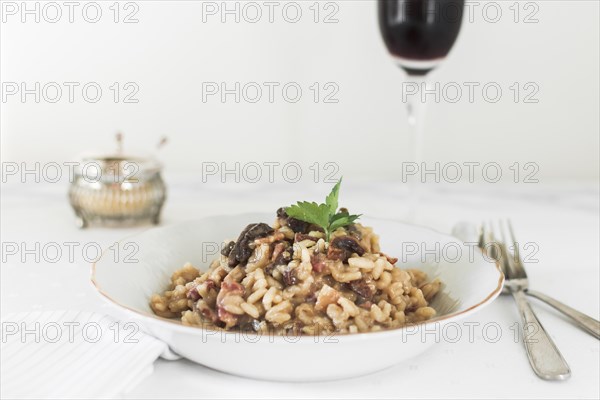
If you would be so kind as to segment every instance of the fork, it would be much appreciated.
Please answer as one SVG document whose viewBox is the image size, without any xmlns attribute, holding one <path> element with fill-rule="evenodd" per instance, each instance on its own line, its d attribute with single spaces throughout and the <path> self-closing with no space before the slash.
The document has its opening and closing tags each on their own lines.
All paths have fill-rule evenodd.
<svg viewBox="0 0 600 400">
<path fill-rule="evenodd" d="M 600 339 L 600 322 L 587 315 L 572 308 L 545 294 L 525 288 L 526 294 L 537 299 L 542 301 L 556 309 L 572 319 L 582 329 L 597 339 Z M 514 246 L 514 258 L 513 260 L 517 268 L 524 270 L 523 264 L 519 254 L 519 250 L 511 222 L 507 220 L 508 229 Z"/>
<path fill-rule="evenodd" d="M 514 246 L 514 257 L 511 257 L 508 251 L 506 238 L 502 222 L 499 223 L 502 238 L 501 242 L 497 241 L 491 223 L 489 234 L 482 233 L 485 242 L 493 244 L 490 256 L 499 261 L 506 279 L 504 289 L 512 295 L 516 302 L 520 313 L 524 328 L 533 329 L 533 333 L 523 340 L 531 367 L 540 378 L 547 380 L 564 380 L 569 378 L 571 373 L 570 368 L 554 343 L 537 318 L 526 297 L 525 292 L 528 288 L 528 279 L 520 259 L 517 246 Z M 510 221 L 508 221 L 511 235 L 511 241 L 516 244 Z"/>
<path fill-rule="evenodd" d="M 576 326 L 580 328 L 595 338 L 600 340 L 600 321 L 597 320 L 543 293 L 526 288 L 525 293 L 529 296 L 535 298 L 545 303 L 562 313 L 576 323 Z M 494 246 L 485 249 L 485 244 L 494 241 L 490 239 L 489 232 L 484 232 L 484 226 L 482 225 L 479 235 L 479 241 L 478 246 L 483 250 L 487 250 L 491 258 L 499 261 L 497 250 Z M 509 220 L 508 224 L 509 230 L 515 244 L 516 256 L 513 261 L 520 264 L 524 268 L 523 264 L 519 255 L 519 251 L 512 226 Z M 509 293 L 508 288 L 506 286 L 502 291 L 504 294 Z"/>
</svg>

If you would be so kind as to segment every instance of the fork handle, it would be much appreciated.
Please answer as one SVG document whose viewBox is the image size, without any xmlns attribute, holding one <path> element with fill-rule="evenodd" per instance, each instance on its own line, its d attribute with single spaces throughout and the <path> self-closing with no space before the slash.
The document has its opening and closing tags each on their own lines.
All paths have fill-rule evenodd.
<svg viewBox="0 0 600 400">
<path fill-rule="evenodd" d="M 578 326 L 591 335 L 600 340 L 600 321 L 599 321 L 564 304 L 555 299 L 537 291 L 527 290 L 525 293 L 544 302 L 572 319 Z"/>
<path fill-rule="evenodd" d="M 513 290 L 512 294 L 518 306 L 522 321 L 524 325 L 523 338 L 529 361 L 535 373 L 541 378 L 547 380 L 563 380 L 570 377 L 570 368 L 556 346 L 539 321 L 528 302 L 524 290 Z M 534 332 L 530 335 L 526 335 L 525 328 L 529 329 L 531 326 Z"/>
</svg>

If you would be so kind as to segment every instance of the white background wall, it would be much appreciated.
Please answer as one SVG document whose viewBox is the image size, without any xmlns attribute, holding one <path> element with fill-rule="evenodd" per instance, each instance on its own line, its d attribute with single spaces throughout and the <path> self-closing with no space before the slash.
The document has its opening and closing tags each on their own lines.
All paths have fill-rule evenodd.
<svg viewBox="0 0 600 400">
<path fill-rule="evenodd" d="M 1 29 L 1 79 L 4 84 L 46 82 L 96 82 L 104 89 L 101 100 L 93 104 L 84 100 L 79 87 L 71 104 L 65 86 L 61 100 L 53 104 L 42 98 L 38 104 L 30 94 L 23 103 L 19 95 L 8 96 L 1 103 L 1 153 L 3 161 L 56 162 L 72 159 L 82 152 L 111 149 L 114 132 L 124 131 L 129 152 L 150 151 L 163 134 L 171 140 L 160 156 L 170 172 L 199 168 L 201 161 L 296 161 L 308 167 L 313 161 L 338 163 L 344 176 L 365 179 L 398 176 L 397 163 L 408 156 L 405 111 L 402 102 L 402 83 L 406 76 L 391 63 L 379 35 L 374 1 L 336 1 L 338 24 L 313 23 L 312 1 L 300 1 L 304 17 L 295 25 L 282 19 L 281 4 L 274 13 L 275 23 L 269 23 L 265 6 L 261 22 L 221 22 L 219 16 L 203 16 L 202 1 L 136 1 L 138 24 L 113 23 L 112 1 L 101 3 L 102 19 L 93 25 L 82 18 L 82 1 L 74 14 L 75 22 L 69 24 L 66 6 L 61 6 L 63 16 L 58 23 L 36 22 L 31 14 L 23 24 L 20 12 L 13 16 L 7 3 L 23 8 L 20 3 L 3 2 L 3 21 Z M 449 82 L 497 82 L 504 91 L 500 101 L 491 104 L 483 99 L 480 89 L 476 90 L 473 104 L 465 96 L 455 105 L 444 100 L 429 107 L 426 132 L 427 159 L 443 161 L 496 161 L 506 168 L 516 161 L 538 163 L 540 179 L 598 179 L 599 166 L 599 1 L 553 1 L 519 2 L 519 22 L 514 22 L 513 1 L 496 1 L 503 14 L 498 23 L 487 22 L 483 12 L 484 0 L 470 15 L 474 22 L 465 20 L 459 39 L 446 62 L 430 78 L 443 85 Z M 202 82 L 224 82 L 232 86 L 234 82 L 298 82 L 305 92 L 297 104 L 286 103 L 277 90 L 274 104 L 264 98 L 258 104 L 235 103 L 230 95 L 225 105 L 215 96 L 202 103 Z M 315 82 L 335 82 L 339 87 L 338 104 L 314 103 L 309 87 Z M 134 81 L 139 87 L 137 104 L 114 103 L 109 85 Z M 516 81 L 522 86 L 529 81 L 539 86 L 538 103 L 515 103 L 509 87 Z M 535 10 L 536 23 L 524 23 L 524 17 Z M 494 8 L 488 8 L 487 19 L 494 18 Z M 130 11 L 121 3 L 121 18 Z"/>
</svg>

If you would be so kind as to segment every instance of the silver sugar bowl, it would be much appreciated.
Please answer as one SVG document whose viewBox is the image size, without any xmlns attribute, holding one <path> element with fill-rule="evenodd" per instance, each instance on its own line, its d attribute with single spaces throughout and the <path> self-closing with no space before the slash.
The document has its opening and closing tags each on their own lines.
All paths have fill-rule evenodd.
<svg viewBox="0 0 600 400">
<path fill-rule="evenodd" d="M 76 222 L 79 228 L 83 228 L 93 225 L 116 227 L 130 226 L 147 223 L 158 224 L 160 220 L 160 213 L 166 198 L 166 187 L 161 176 L 162 165 L 156 160 L 152 158 L 128 157 L 118 155 L 114 156 L 84 158 L 75 169 L 69 192 L 70 203 L 76 215 Z"/>
</svg>

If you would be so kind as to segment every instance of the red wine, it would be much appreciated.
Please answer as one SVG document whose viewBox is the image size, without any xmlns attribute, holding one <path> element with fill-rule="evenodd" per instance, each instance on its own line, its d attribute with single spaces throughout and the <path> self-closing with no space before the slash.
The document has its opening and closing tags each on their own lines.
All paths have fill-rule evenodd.
<svg viewBox="0 0 600 400">
<path fill-rule="evenodd" d="M 378 5 L 379 24 L 382 36 L 389 52 L 398 59 L 398 63 L 410 74 L 423 75 L 427 73 L 446 57 L 457 37 L 461 27 L 464 4 L 464 0 L 379 0 Z"/>
</svg>

